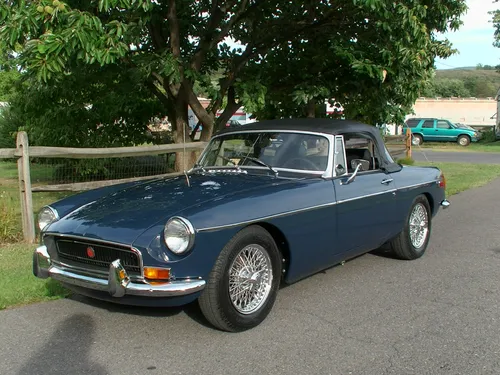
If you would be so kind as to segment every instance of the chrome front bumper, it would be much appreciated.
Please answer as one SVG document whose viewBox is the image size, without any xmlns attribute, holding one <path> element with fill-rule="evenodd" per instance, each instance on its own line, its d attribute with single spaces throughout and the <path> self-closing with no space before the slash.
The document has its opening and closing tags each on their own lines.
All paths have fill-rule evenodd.
<svg viewBox="0 0 500 375">
<path fill-rule="evenodd" d="M 203 280 L 177 280 L 154 285 L 144 282 L 132 282 L 118 258 L 110 264 L 108 280 L 79 274 L 67 269 L 61 268 L 52 263 L 46 246 L 40 246 L 35 250 L 33 260 L 33 272 L 35 276 L 44 279 L 50 277 L 61 282 L 77 286 L 94 290 L 108 292 L 113 297 L 121 297 L 128 295 L 150 297 L 171 297 L 182 296 L 194 293 L 204 289 L 206 282 Z"/>
</svg>

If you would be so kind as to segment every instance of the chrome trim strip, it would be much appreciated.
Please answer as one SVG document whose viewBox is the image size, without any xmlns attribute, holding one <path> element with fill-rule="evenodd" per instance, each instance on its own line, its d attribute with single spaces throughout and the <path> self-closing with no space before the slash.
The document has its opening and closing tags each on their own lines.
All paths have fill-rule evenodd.
<svg viewBox="0 0 500 375">
<path fill-rule="evenodd" d="M 330 202 L 332 203 L 327 203 L 319 205 L 298 209 L 284 212 L 276 214 L 270 215 L 248 220 L 235 223 L 216 226 L 211 227 L 201 228 L 196 231 L 200 232 L 204 232 L 222 229 L 225 228 L 229 228 L 249 224 L 260 221 L 265 220 L 281 217 L 287 216 L 292 214 L 309 211 L 317 209 L 336 205 L 338 202 Z"/>
<path fill-rule="evenodd" d="M 73 235 L 63 234 L 55 232 L 46 232 L 45 235 L 48 236 L 60 237 L 73 239 L 82 241 L 87 240 L 93 242 L 97 242 L 105 244 L 114 245 L 131 248 L 131 244 L 121 243 L 117 242 L 91 238 L 83 236 Z"/>
<path fill-rule="evenodd" d="M 415 187 L 428 185 L 436 182 L 436 180 L 427 182 L 411 185 L 405 187 L 394 189 L 387 190 L 380 192 L 365 195 L 353 198 L 346 199 L 335 202 L 308 207 L 284 212 L 252 219 L 235 223 L 202 228 L 197 229 L 197 232 L 205 232 L 240 226 L 257 222 L 264 220 L 267 220 L 285 216 L 297 213 L 304 212 L 321 208 L 335 205 L 379 195 L 391 193 L 395 193 L 403 189 Z"/>
<path fill-rule="evenodd" d="M 410 185 L 402 187 L 401 187 L 397 189 L 398 191 L 413 188 L 428 185 L 433 184 L 439 182 L 438 180 L 432 180 L 427 182 Z"/>
<path fill-rule="evenodd" d="M 323 175 L 326 171 L 327 170 L 323 171 L 303 170 L 286 168 L 276 167 L 272 167 L 278 171 L 293 172 L 297 173 L 308 174 Z M 256 166 L 242 165 L 241 164 L 240 169 L 252 169 L 269 171 L 269 168 L 262 166 Z M 228 167 L 222 166 L 207 166 L 209 167 L 204 167 L 205 171 L 207 171 L 203 173 L 208 173 L 213 171 L 222 170 L 223 170 Z M 233 170 L 235 169 L 231 169 L 231 173 Z M 200 169 L 196 170 L 199 171 Z"/>
<path fill-rule="evenodd" d="M 375 196 L 386 194 L 393 193 L 397 191 L 397 189 L 389 189 L 391 190 L 386 190 L 381 192 L 373 193 L 357 197 L 350 198 L 338 201 L 338 204 L 359 200 Z"/>
</svg>

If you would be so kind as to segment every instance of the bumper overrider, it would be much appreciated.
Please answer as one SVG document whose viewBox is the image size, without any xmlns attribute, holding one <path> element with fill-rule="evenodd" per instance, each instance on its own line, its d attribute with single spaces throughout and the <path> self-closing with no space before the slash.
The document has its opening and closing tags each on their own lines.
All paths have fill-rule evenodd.
<svg viewBox="0 0 500 375">
<path fill-rule="evenodd" d="M 440 204 L 443 209 L 447 209 L 451 204 L 447 199 L 444 199 Z"/>
<path fill-rule="evenodd" d="M 159 284 L 150 284 L 146 282 L 133 282 L 122 265 L 119 258 L 110 263 L 108 278 L 106 279 L 81 274 L 69 269 L 62 268 L 52 263 L 46 246 L 43 245 L 36 248 L 33 258 L 33 272 L 36 277 L 44 279 L 50 277 L 61 282 L 83 288 L 104 292 L 108 292 L 110 296 L 120 298 L 126 295 L 133 296 L 156 297 L 171 297 L 184 296 L 198 292 L 204 289 L 206 283 L 205 280 L 196 279 L 188 280 L 173 280 Z"/>
</svg>

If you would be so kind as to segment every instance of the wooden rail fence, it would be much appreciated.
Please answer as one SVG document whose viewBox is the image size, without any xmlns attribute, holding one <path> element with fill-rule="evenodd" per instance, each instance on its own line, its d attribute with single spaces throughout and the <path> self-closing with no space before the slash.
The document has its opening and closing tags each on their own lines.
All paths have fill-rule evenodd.
<svg viewBox="0 0 500 375">
<path fill-rule="evenodd" d="M 412 157 L 411 129 L 407 129 L 405 134 L 397 135 L 384 136 L 385 143 L 388 150 L 392 157 L 396 159 L 403 157 L 408 158 Z"/>
<path fill-rule="evenodd" d="M 0 159 L 17 159 L 19 187 L 21 206 L 23 235 L 25 240 L 29 242 L 35 242 L 35 223 L 33 212 L 32 192 L 62 191 L 82 191 L 120 183 L 143 180 L 159 177 L 167 177 L 180 175 L 181 173 L 172 173 L 150 176 L 88 182 L 52 185 L 31 186 L 30 158 L 59 158 L 82 159 L 129 157 L 138 156 L 147 156 L 186 151 L 200 151 L 205 148 L 207 142 L 195 142 L 183 144 L 170 144 L 149 146 L 102 148 L 74 148 L 52 147 L 30 147 L 26 132 L 21 131 L 17 135 L 16 149 L 0 149 Z M 393 136 L 385 136 L 385 142 L 389 151 L 393 157 L 400 155 L 411 158 L 411 133 L 409 129 L 406 134 Z"/>
<path fill-rule="evenodd" d="M 147 156 L 186 151 L 202 151 L 205 147 L 207 142 L 195 142 L 183 144 L 171 144 L 147 146 L 103 148 L 74 148 L 52 147 L 30 147 L 26 132 L 20 131 L 17 135 L 16 149 L 0 149 L 0 159 L 17 159 L 19 187 L 21 204 L 22 226 L 25 241 L 32 243 L 36 240 L 35 227 L 35 221 L 33 213 L 33 207 L 32 192 L 61 191 L 82 191 L 120 183 L 144 180 L 164 176 L 176 176 L 182 173 L 171 173 L 159 175 L 99 181 L 52 185 L 32 186 L 30 171 L 30 158 L 57 158 L 80 159 L 111 158 L 142 156 Z"/>
</svg>

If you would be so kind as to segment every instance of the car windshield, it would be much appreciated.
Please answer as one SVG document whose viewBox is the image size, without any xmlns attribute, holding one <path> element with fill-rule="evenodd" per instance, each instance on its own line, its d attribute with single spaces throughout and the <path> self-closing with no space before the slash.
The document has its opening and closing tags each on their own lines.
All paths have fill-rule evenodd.
<svg viewBox="0 0 500 375">
<path fill-rule="evenodd" d="M 246 133 L 231 133 L 216 137 L 210 142 L 197 165 L 204 168 L 222 168 L 226 167 L 239 168 L 255 168 L 276 170 L 286 170 L 302 172 L 324 172 L 327 168 L 330 145 L 328 138 L 320 135 L 301 133 L 273 132 L 264 132 L 260 133 L 250 132 Z"/>
</svg>

